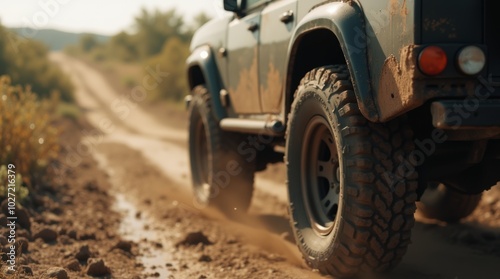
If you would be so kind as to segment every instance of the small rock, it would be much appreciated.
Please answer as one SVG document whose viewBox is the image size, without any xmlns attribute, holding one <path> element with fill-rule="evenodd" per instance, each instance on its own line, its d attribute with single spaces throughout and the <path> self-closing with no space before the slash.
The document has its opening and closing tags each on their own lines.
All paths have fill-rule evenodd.
<svg viewBox="0 0 500 279">
<path fill-rule="evenodd" d="M 201 232 L 192 232 L 187 235 L 184 240 L 181 241 L 176 244 L 176 248 L 177 247 L 181 245 L 186 246 L 194 246 L 200 244 L 200 243 L 204 245 L 209 245 L 214 244 Z"/>
<path fill-rule="evenodd" d="M 163 249 L 163 244 L 159 242 L 155 242 L 154 244 L 155 248 L 161 249 L 162 247 Z"/>
<path fill-rule="evenodd" d="M 55 225 L 60 224 L 62 219 L 57 215 L 53 213 L 49 212 L 48 211 L 45 215 L 44 213 L 44 218 L 43 222 L 48 225 Z"/>
<path fill-rule="evenodd" d="M 101 259 L 96 259 L 92 258 L 88 260 L 88 266 L 86 272 L 86 274 L 94 277 L 110 275 L 111 271 L 109 267 L 105 265 L 104 261 Z"/>
<path fill-rule="evenodd" d="M 8 199 L 4 199 L 1 204 L 0 206 L 1 208 L 2 214 L 3 212 L 6 216 L 7 215 L 9 210 L 8 209 Z"/>
<path fill-rule="evenodd" d="M 66 235 L 62 235 L 60 236 L 59 237 L 59 242 L 64 245 L 70 245 L 74 243 L 73 239 L 72 239 Z"/>
<path fill-rule="evenodd" d="M 140 219 L 142 214 L 142 212 L 141 211 L 137 211 L 135 215 L 136 220 L 137 219 Z"/>
<path fill-rule="evenodd" d="M 226 241 L 226 243 L 232 245 L 230 244 L 235 244 L 239 242 L 235 239 L 230 239 Z"/>
<path fill-rule="evenodd" d="M 17 247 L 21 247 L 23 253 L 27 252 L 29 248 L 29 243 L 28 239 L 27 239 L 23 237 L 18 237 L 20 238 L 16 239 Z"/>
<path fill-rule="evenodd" d="M 203 275 L 201 275 L 197 278 L 200 279 L 207 279 L 207 276 Z"/>
<path fill-rule="evenodd" d="M 2 214 L 0 214 L 0 226 L 3 227 L 1 228 L 6 227 L 7 223 L 8 220 L 6 216 Z"/>
<path fill-rule="evenodd" d="M 63 204 L 69 205 L 73 204 L 73 200 L 69 197 L 66 197 L 66 196 L 61 199 L 61 200 Z"/>
<path fill-rule="evenodd" d="M 8 239 L 2 235 L 0 235 L 0 245 L 2 246 L 8 244 Z"/>
<path fill-rule="evenodd" d="M 72 271 L 77 272 L 81 271 L 81 267 L 79 263 L 76 259 L 75 259 L 68 262 L 65 267 L 69 270 Z"/>
<path fill-rule="evenodd" d="M 66 279 L 68 279 L 69 278 L 67 272 L 64 268 L 58 267 L 51 267 L 53 268 L 49 268 L 46 272 L 46 276 L 49 278 Z"/>
<path fill-rule="evenodd" d="M 17 237 L 23 237 L 29 239 L 31 239 L 31 234 L 28 230 L 24 229 L 19 229 L 18 231 L 17 229 L 16 235 L 17 233 Z"/>
<path fill-rule="evenodd" d="M 168 263 L 167 262 L 166 267 L 172 267 L 174 265 L 170 263 Z"/>
<path fill-rule="evenodd" d="M 89 183 L 88 181 L 84 187 L 84 189 L 90 192 L 98 192 L 99 188 L 98 190 L 97 182 L 93 181 L 90 181 Z"/>
<path fill-rule="evenodd" d="M 32 229 L 31 228 L 31 223 L 29 215 L 27 210 L 23 208 L 17 208 L 15 212 L 15 216 L 17 216 L 17 222 L 24 228 L 28 230 Z"/>
<path fill-rule="evenodd" d="M 160 277 L 160 273 L 158 272 L 153 273 L 151 275 L 152 277 L 156 277 L 156 278 Z"/>
<path fill-rule="evenodd" d="M 78 236 L 77 231 L 73 229 L 73 230 L 68 231 L 67 235 L 71 238 L 75 240 L 77 240 Z"/>
<path fill-rule="evenodd" d="M 121 240 L 112 248 L 115 249 L 119 249 L 129 253 L 131 253 L 132 246 L 132 242 L 128 241 Z"/>
<path fill-rule="evenodd" d="M 45 243 L 56 241 L 58 236 L 57 232 L 55 230 L 48 228 L 44 228 L 34 235 L 34 239 L 41 238 Z"/>
<path fill-rule="evenodd" d="M 20 267 L 22 273 L 24 273 L 24 274 L 29 276 L 33 276 L 33 272 L 31 268 L 31 267 L 24 265 Z"/>
<path fill-rule="evenodd" d="M 96 236 L 95 233 L 91 232 L 87 232 L 79 236 L 79 239 L 82 240 L 96 240 Z"/>
<path fill-rule="evenodd" d="M 91 253 L 88 245 L 84 245 L 80 247 L 78 252 L 75 255 L 75 257 L 77 260 L 85 262 L 86 261 L 91 257 Z"/>
<path fill-rule="evenodd" d="M 200 262 L 211 262 L 212 260 L 213 259 L 209 256 L 204 254 L 197 260 Z"/>
<path fill-rule="evenodd" d="M 17 272 L 16 271 L 11 269 L 7 266 L 3 269 L 3 273 L 7 275 L 13 275 Z"/>
</svg>

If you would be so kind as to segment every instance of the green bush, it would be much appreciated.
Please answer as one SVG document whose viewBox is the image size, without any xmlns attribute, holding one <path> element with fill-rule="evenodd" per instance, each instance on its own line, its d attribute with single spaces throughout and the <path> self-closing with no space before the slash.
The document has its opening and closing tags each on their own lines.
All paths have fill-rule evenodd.
<svg viewBox="0 0 500 279">
<path fill-rule="evenodd" d="M 16 203 L 19 203 L 23 201 L 27 198 L 29 194 L 29 190 L 28 189 L 22 182 L 22 177 L 16 170 L 15 181 L 15 191 Z M 0 200 L 3 200 L 7 198 L 9 193 L 8 186 L 8 175 L 7 166 L 5 165 L 0 165 Z"/>
<path fill-rule="evenodd" d="M 20 86 L 11 86 L 10 78 L 4 76 L 0 78 L 0 165 L 14 164 L 16 167 L 16 173 L 23 175 L 24 182 L 30 185 L 41 182 L 50 163 L 54 161 L 58 156 L 60 147 L 58 141 L 59 131 L 54 125 L 56 118 L 56 112 L 59 101 L 56 93 L 49 99 L 38 100 L 37 96 L 28 88 L 24 89 Z"/>
<path fill-rule="evenodd" d="M 186 64 L 185 62 L 189 54 L 189 49 L 187 43 L 183 42 L 179 39 L 175 37 L 167 41 L 160 54 L 148 60 L 147 64 L 151 68 L 156 69 L 158 64 L 160 71 L 168 73 L 168 76 L 164 78 L 152 92 L 153 99 L 166 99 L 176 101 L 181 101 L 189 90 L 186 75 Z M 148 75 L 147 70 L 143 74 Z"/>
<path fill-rule="evenodd" d="M 46 98 L 50 97 L 53 92 L 58 92 L 62 100 L 70 102 L 74 101 L 73 92 L 74 88 L 69 78 L 53 63 L 48 58 L 48 49 L 42 43 L 18 37 L 5 29 L 4 27 L 0 26 L 0 75 L 9 75 L 14 84 L 19 84 L 28 85 L 39 97 Z"/>
</svg>

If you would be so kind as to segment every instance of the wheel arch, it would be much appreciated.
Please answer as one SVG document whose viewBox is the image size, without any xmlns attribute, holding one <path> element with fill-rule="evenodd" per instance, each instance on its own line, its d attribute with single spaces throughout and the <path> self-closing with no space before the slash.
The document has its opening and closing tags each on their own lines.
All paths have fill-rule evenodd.
<svg viewBox="0 0 500 279">
<path fill-rule="evenodd" d="M 364 116 L 371 121 L 378 122 L 378 111 L 373 98 L 367 54 L 367 40 L 361 8 L 355 4 L 350 4 L 342 2 L 330 2 L 312 10 L 300 21 L 292 37 L 289 48 L 287 67 L 287 78 L 285 82 L 284 114 L 284 118 L 287 118 L 294 97 L 294 93 L 304 74 L 315 68 L 327 65 L 340 64 L 347 64 L 349 69 L 360 109 Z"/>
<path fill-rule="evenodd" d="M 196 86 L 204 84 L 208 90 L 211 96 L 211 100 L 213 107 L 213 111 L 217 121 L 219 121 L 227 116 L 227 113 L 220 101 L 220 92 L 222 88 L 222 81 L 213 52 L 208 44 L 203 46 L 197 47 L 187 59 L 187 71 L 188 83 L 191 90 L 193 90 Z"/>
</svg>

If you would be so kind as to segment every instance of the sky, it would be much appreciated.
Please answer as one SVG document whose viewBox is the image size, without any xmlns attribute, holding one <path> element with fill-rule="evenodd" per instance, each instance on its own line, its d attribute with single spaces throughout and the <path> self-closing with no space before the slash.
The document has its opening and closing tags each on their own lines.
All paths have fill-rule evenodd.
<svg viewBox="0 0 500 279">
<path fill-rule="evenodd" d="M 212 17 L 223 15 L 222 4 L 223 0 L 99 0 L 0 0 L 0 21 L 2 25 L 9 27 L 28 27 L 40 29 L 52 28 L 70 32 L 89 32 L 106 35 L 112 35 L 124 30 L 131 30 L 135 16 L 139 14 L 142 6 L 150 10 L 157 8 L 164 11 L 174 8 L 185 17 L 186 22 L 191 22 L 193 17 L 200 12 L 204 12 Z"/>
</svg>

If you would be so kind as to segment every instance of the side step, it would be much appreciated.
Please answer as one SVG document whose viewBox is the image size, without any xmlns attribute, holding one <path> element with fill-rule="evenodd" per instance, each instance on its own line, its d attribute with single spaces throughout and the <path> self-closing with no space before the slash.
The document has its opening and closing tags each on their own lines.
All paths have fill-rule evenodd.
<svg viewBox="0 0 500 279">
<path fill-rule="evenodd" d="M 285 128 L 282 122 L 277 120 L 266 121 L 264 120 L 256 120 L 237 118 L 225 118 L 220 121 L 220 126 L 222 130 L 241 133 L 255 134 L 259 134 L 273 136 L 283 136 L 285 132 Z"/>
</svg>

